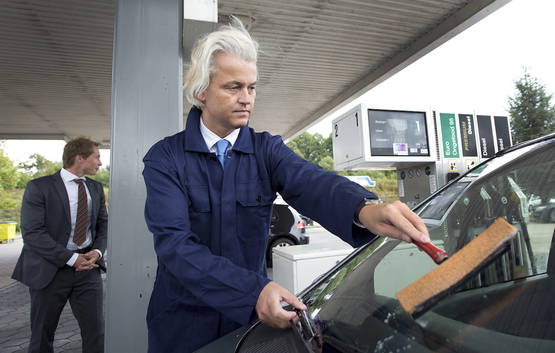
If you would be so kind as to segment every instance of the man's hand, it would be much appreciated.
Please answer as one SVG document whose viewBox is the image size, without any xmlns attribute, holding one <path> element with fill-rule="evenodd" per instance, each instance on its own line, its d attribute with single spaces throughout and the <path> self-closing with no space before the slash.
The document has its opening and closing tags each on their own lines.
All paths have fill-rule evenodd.
<svg viewBox="0 0 555 353">
<path fill-rule="evenodd" d="M 288 311 L 282 308 L 281 303 L 283 301 L 301 310 L 306 310 L 306 306 L 299 301 L 298 298 L 281 286 L 274 282 L 269 282 L 263 289 L 260 294 L 256 306 L 256 311 L 261 321 L 269 326 L 279 328 L 286 328 L 290 326 L 290 320 L 294 321 L 298 319 L 296 312 L 292 311 Z"/>
<path fill-rule="evenodd" d="M 90 270 L 99 266 L 95 263 L 99 256 L 97 252 L 93 250 L 85 254 L 79 254 L 73 266 L 74 267 L 76 271 L 81 271 Z"/>
<path fill-rule="evenodd" d="M 422 219 L 413 212 L 403 203 L 399 201 L 389 203 L 372 205 L 367 205 L 362 208 L 359 214 L 359 222 L 374 234 L 396 238 L 408 242 L 416 241 L 425 242 L 430 242 L 428 231 Z"/>
<path fill-rule="evenodd" d="M 97 250 L 92 250 L 83 255 L 85 256 L 85 258 L 91 261 L 94 263 L 99 259 L 100 255 Z"/>
</svg>

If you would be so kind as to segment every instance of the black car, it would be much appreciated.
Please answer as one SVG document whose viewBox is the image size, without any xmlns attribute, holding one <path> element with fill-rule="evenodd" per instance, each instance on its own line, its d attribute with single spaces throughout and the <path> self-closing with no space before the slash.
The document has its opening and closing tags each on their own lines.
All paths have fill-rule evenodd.
<svg viewBox="0 0 555 353">
<path fill-rule="evenodd" d="M 343 353 L 366 352 L 550 352 L 555 351 L 555 222 L 530 217 L 527 199 L 533 194 L 545 199 L 551 199 L 555 185 L 555 133 L 543 138 L 507 149 L 442 188 L 415 208 L 427 225 L 433 243 L 452 255 L 484 230 L 498 217 L 502 217 L 518 229 L 518 233 L 509 246 L 481 271 L 464 282 L 451 294 L 417 318 L 407 314 L 396 299 L 395 293 L 436 267 L 429 257 L 412 245 L 388 238 L 379 237 L 360 248 L 298 295 L 308 307 L 299 324 L 289 329 L 273 329 L 259 322 L 249 329 L 238 330 L 201 349 L 201 353 L 323 352 Z"/>
<path fill-rule="evenodd" d="M 266 252 L 266 257 L 267 267 L 272 267 L 272 250 L 276 247 L 283 247 L 287 246 L 309 244 L 309 237 L 306 235 L 305 222 L 300 214 L 290 206 L 284 202 L 282 198 L 278 196 L 273 205 L 272 210 L 268 244 Z"/>
</svg>

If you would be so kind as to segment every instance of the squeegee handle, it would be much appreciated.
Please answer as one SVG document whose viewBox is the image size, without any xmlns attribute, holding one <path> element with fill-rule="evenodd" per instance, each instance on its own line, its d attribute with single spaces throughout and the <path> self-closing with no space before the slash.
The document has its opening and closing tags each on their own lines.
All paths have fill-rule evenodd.
<svg viewBox="0 0 555 353">
<path fill-rule="evenodd" d="M 448 258 L 448 253 L 441 249 L 435 246 L 431 243 L 430 242 L 426 243 L 419 242 L 415 241 L 415 245 L 421 250 L 427 253 L 432 259 L 436 264 L 440 264 Z"/>
</svg>

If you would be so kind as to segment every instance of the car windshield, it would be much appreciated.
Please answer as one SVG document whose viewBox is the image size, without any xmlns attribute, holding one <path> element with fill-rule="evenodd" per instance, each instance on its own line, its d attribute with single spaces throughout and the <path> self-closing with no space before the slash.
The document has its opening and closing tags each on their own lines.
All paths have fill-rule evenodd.
<svg viewBox="0 0 555 353">
<path fill-rule="evenodd" d="M 519 230 L 508 249 L 480 272 L 465 282 L 446 298 L 416 319 L 404 313 L 394 294 L 437 266 L 428 256 L 413 245 L 381 237 L 355 253 L 344 264 L 318 284 L 304 293 L 303 298 L 309 308 L 308 312 L 319 334 L 320 348 L 314 350 L 328 352 L 555 352 L 555 308 L 553 304 L 555 259 L 555 251 L 551 251 L 554 234 L 555 219 L 550 218 L 550 209 L 555 218 L 555 207 L 549 202 L 555 195 L 555 141 L 551 139 L 535 145 L 517 149 L 487 162 L 451 184 L 415 209 L 427 224 L 433 244 L 453 254 L 484 230 L 498 217 L 503 217 Z M 531 207 L 530 199 L 535 200 L 537 206 Z"/>
</svg>

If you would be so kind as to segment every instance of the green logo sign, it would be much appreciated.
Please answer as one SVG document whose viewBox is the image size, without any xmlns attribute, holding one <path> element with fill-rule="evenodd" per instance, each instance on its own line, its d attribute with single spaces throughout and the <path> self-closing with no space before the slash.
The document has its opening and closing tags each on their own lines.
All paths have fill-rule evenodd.
<svg viewBox="0 0 555 353">
<path fill-rule="evenodd" d="M 440 113 L 440 117 L 442 137 L 443 150 L 444 158 L 459 158 L 459 145 L 457 135 L 457 129 L 456 125 L 455 114 L 445 113 Z"/>
</svg>

